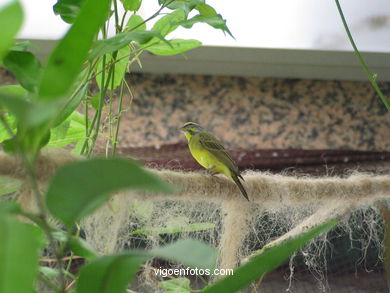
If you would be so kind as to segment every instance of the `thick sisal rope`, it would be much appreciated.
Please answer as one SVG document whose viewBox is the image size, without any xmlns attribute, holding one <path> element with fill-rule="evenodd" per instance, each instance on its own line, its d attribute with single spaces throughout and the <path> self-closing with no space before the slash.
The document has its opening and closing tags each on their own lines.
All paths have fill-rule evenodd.
<svg viewBox="0 0 390 293">
<path fill-rule="evenodd" d="M 252 202 L 256 202 L 266 209 L 273 210 L 282 205 L 303 206 L 315 205 L 323 207 L 302 222 L 282 238 L 274 241 L 282 241 L 287 237 L 291 237 L 314 225 L 335 217 L 351 212 L 355 206 L 373 205 L 377 202 L 390 199 L 390 176 L 386 175 L 379 176 L 357 173 L 346 178 L 334 177 L 324 177 L 318 178 L 277 175 L 260 172 L 246 172 L 245 177 L 245 186 Z M 190 172 L 186 173 L 167 170 L 149 170 L 161 179 L 177 187 L 176 192 L 169 194 L 154 194 L 142 192 L 121 192 L 121 194 L 130 194 L 149 200 L 166 199 L 200 201 L 214 201 L 222 204 L 223 227 L 220 242 L 220 267 L 225 268 L 234 267 L 238 262 L 238 253 L 248 230 L 248 221 L 250 221 L 250 204 L 242 196 L 236 186 L 224 177 L 212 176 L 197 172 Z M 59 167 L 69 162 L 81 159 L 66 152 L 47 152 L 42 154 L 37 163 L 37 176 L 41 183 L 46 183 Z M 0 152 L 0 175 L 23 179 L 25 175 L 21 163 L 14 157 Z M 119 221 L 116 226 L 119 230 Z"/>
</svg>

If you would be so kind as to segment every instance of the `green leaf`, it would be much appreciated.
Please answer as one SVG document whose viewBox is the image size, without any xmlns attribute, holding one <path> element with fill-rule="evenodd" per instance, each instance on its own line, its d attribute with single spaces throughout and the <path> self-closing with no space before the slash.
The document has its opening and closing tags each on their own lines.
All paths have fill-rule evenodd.
<svg viewBox="0 0 390 293">
<path fill-rule="evenodd" d="M 76 162 L 64 166 L 57 171 L 48 187 L 46 198 L 47 207 L 54 216 L 61 220 L 67 225 L 71 225 L 93 211 L 105 202 L 109 198 L 108 194 L 123 189 L 127 188 L 152 191 L 167 192 L 171 190 L 167 185 L 152 174 L 140 167 L 136 162 L 117 158 L 111 159 L 96 158 L 91 160 Z"/>
<path fill-rule="evenodd" d="M 59 275 L 59 271 L 55 269 L 48 267 L 44 266 L 40 266 L 38 269 L 39 273 L 43 274 L 43 275 L 49 279 L 53 279 L 58 277 Z"/>
<path fill-rule="evenodd" d="M 125 10 L 131 11 L 135 11 L 139 10 L 140 6 L 141 6 L 142 0 L 121 0 L 122 3 Z"/>
<path fill-rule="evenodd" d="M 20 29 L 22 25 L 23 19 L 23 12 L 21 4 L 17 1 L 11 1 L 10 3 L 2 7 L 0 11 L 0 25 L 1 29 L 0 34 L 0 62 L 8 51 L 12 45 L 15 37 L 17 33 Z"/>
<path fill-rule="evenodd" d="M 184 277 L 179 277 L 181 278 L 177 278 L 165 281 L 160 282 L 159 285 L 162 289 L 166 289 L 162 292 L 167 293 L 190 293 L 191 291 L 190 284 L 190 280 Z"/>
<path fill-rule="evenodd" d="M 199 3 L 195 8 L 200 14 L 201 15 L 207 17 L 211 17 L 217 15 L 217 13 L 214 8 L 207 4 L 203 3 Z"/>
<path fill-rule="evenodd" d="M 177 23 L 185 20 L 186 16 L 185 12 L 181 9 L 177 9 L 161 18 L 153 25 L 152 30 L 152 31 L 156 31 L 158 32 L 164 37 L 166 36 L 173 31 L 179 26 Z"/>
<path fill-rule="evenodd" d="M 130 56 L 130 48 L 127 46 L 118 50 L 116 56 L 116 61 L 114 69 L 114 79 L 112 82 L 112 75 L 110 78 L 109 84 L 107 88 L 109 90 L 114 90 L 120 85 L 123 78 L 127 70 L 127 66 Z M 96 81 L 100 89 L 103 91 L 101 81 L 102 83 L 102 73 L 96 74 Z M 103 71 L 103 63 L 101 59 L 96 68 L 97 72 Z M 113 61 L 112 56 L 107 56 L 110 58 L 106 58 L 106 65 Z M 105 86 L 108 78 L 108 73 L 105 76 Z"/>
<path fill-rule="evenodd" d="M 17 221 L 13 216 L 2 214 L 0 218 L 0 292 L 8 292 L 29 293 L 33 292 L 34 284 L 38 268 L 38 260 L 39 252 L 42 246 L 44 236 L 42 231 L 35 226 Z"/>
<path fill-rule="evenodd" d="M 130 283 L 139 269 L 140 265 L 150 259 L 146 254 L 138 253 L 130 253 L 101 257 L 82 267 L 80 271 L 79 278 L 77 285 L 77 293 L 124 293 L 128 284 Z"/>
<path fill-rule="evenodd" d="M 130 233 L 130 235 L 135 235 L 139 234 L 150 235 L 167 234 L 184 233 L 195 232 L 213 229 L 215 228 L 215 224 L 213 223 L 194 223 L 190 224 L 184 224 L 180 225 L 180 224 L 176 225 L 172 224 L 168 225 L 167 223 L 167 227 L 146 227 L 142 229 L 136 230 Z"/>
<path fill-rule="evenodd" d="M 19 213 L 21 210 L 19 204 L 14 201 L 3 201 L 1 202 L 0 203 L 0 217 L 4 216 L 8 214 Z M 1 242 L 1 238 L 0 240 Z"/>
<path fill-rule="evenodd" d="M 0 196 L 10 194 L 15 192 L 18 191 L 21 185 L 21 183 L 20 181 L 13 178 L 4 176 L 0 176 Z"/>
<path fill-rule="evenodd" d="M 63 20 L 68 23 L 71 24 L 74 22 L 79 12 L 82 5 L 84 4 L 85 0 L 58 0 L 56 4 L 53 6 L 53 10 L 56 15 L 60 15 Z"/>
<path fill-rule="evenodd" d="M 200 3 L 204 3 L 204 0 L 173 0 L 175 1 L 169 0 L 159 0 L 159 4 L 162 5 L 166 6 L 168 8 L 173 10 L 178 9 L 182 9 L 186 14 L 187 15 Z"/>
<path fill-rule="evenodd" d="M 51 119 L 56 113 L 56 106 L 52 105 L 37 103 L 33 103 L 26 100 L 15 97 L 9 96 L 0 96 L 0 105 L 8 109 L 17 119 L 20 124 L 29 129 L 43 124 Z"/>
<path fill-rule="evenodd" d="M 25 52 L 29 50 L 29 49 L 36 50 L 36 51 L 39 50 L 38 46 L 30 41 L 22 41 L 17 43 L 12 46 L 11 51 L 18 51 Z"/>
<path fill-rule="evenodd" d="M 68 119 L 61 124 L 55 128 L 51 129 L 51 135 L 49 143 L 48 142 L 47 147 L 52 148 L 56 148 L 63 147 L 75 142 L 84 141 L 86 136 L 85 129 L 85 116 L 75 111 Z"/>
<path fill-rule="evenodd" d="M 98 254 L 90 244 L 83 239 L 79 237 L 72 236 L 69 240 L 68 244 L 70 249 L 77 255 L 83 257 L 89 261 L 93 260 L 99 256 Z"/>
<path fill-rule="evenodd" d="M 145 48 L 148 51 L 156 55 L 161 55 L 165 56 L 174 55 L 186 52 L 190 50 L 201 46 L 203 44 L 199 41 L 195 40 L 174 39 L 169 41 L 169 42 L 171 46 L 170 46 L 163 42 L 160 42 Z"/>
<path fill-rule="evenodd" d="M 83 64 L 86 60 L 90 49 L 99 29 L 103 24 L 106 18 L 109 8 L 110 0 L 102 0 L 98 1 L 92 0 L 86 0 L 74 23 L 65 36 L 60 41 L 49 58 L 46 69 L 44 70 L 39 91 L 40 98 L 50 100 L 57 99 L 63 96 L 69 91 L 81 70 Z"/>
<path fill-rule="evenodd" d="M 126 30 L 134 31 L 146 31 L 147 27 L 146 28 L 146 23 L 144 23 L 144 19 L 140 16 L 136 14 L 133 14 L 129 19 L 126 26 Z"/>
<path fill-rule="evenodd" d="M 55 119 L 52 124 L 52 127 L 55 127 L 59 125 L 64 121 L 73 113 L 74 113 L 77 108 L 78 107 L 85 96 L 87 92 L 89 87 L 89 83 L 87 83 L 74 95 L 73 95 L 66 100 L 65 101 L 61 101 L 61 105 L 59 107 L 60 111 L 58 113 L 55 117 Z"/>
<path fill-rule="evenodd" d="M 152 256 L 171 260 L 186 266 L 199 268 L 204 269 L 214 269 L 215 267 L 217 255 L 216 250 L 204 243 L 196 240 L 190 239 L 185 239 L 164 247 L 154 249 L 150 252 Z"/>
<path fill-rule="evenodd" d="M 254 281 L 262 277 L 267 273 L 278 267 L 280 265 L 294 253 L 309 241 L 322 233 L 327 231 L 336 225 L 338 221 L 332 220 L 311 229 L 307 232 L 303 233 L 296 237 L 288 239 L 277 246 L 271 246 L 263 248 L 262 252 L 252 258 L 245 264 L 236 269 L 233 275 L 228 276 L 205 288 L 202 292 L 207 293 L 218 293 L 222 292 L 227 293 L 233 293 L 245 288 Z"/>
<path fill-rule="evenodd" d="M 226 24 L 226 20 L 224 20 L 220 14 L 216 14 L 218 15 L 210 16 L 211 17 L 201 15 L 197 15 L 190 19 L 179 22 L 177 24 L 182 26 L 186 28 L 190 28 L 196 23 L 206 23 L 211 26 L 215 28 L 220 29 L 225 32 L 227 32 L 233 39 L 234 37 L 228 28 Z"/>
<path fill-rule="evenodd" d="M 113 37 L 108 39 L 96 41 L 91 51 L 89 58 L 91 60 L 102 56 L 106 54 L 112 53 L 126 46 L 133 41 L 139 43 L 145 43 L 149 41 L 153 38 L 163 40 L 163 37 L 158 32 L 148 31 L 136 31 L 132 32 L 128 32 L 120 33 Z"/>
<path fill-rule="evenodd" d="M 38 88 L 39 79 L 41 74 L 41 65 L 39 61 L 33 54 L 29 52 L 15 51 L 10 51 L 4 59 L 4 65 L 12 72 L 13 72 L 16 78 L 22 86 L 32 93 L 37 92 Z"/>
<path fill-rule="evenodd" d="M 77 287 L 77 293 L 84 293 L 91 292 L 98 293 L 123 293 L 129 283 L 134 277 L 142 263 L 153 257 L 159 257 L 178 262 L 188 266 L 200 268 L 213 269 L 216 261 L 216 253 L 215 249 L 199 241 L 189 239 L 176 242 L 171 245 L 150 251 L 133 251 L 125 253 L 98 258 L 83 267 L 80 271 L 80 275 Z"/>
<path fill-rule="evenodd" d="M 97 93 L 91 97 L 90 98 L 90 103 L 92 107 L 96 110 L 100 107 L 99 106 L 101 94 L 99 91 L 98 93 Z"/>
<path fill-rule="evenodd" d="M 11 136 L 8 131 L 4 126 L 3 123 L 0 123 L 0 143 L 6 140 L 11 138 Z M 4 117 L 5 120 L 10 127 L 13 132 L 14 133 L 16 129 L 16 122 L 15 117 L 11 115 L 5 114 Z"/>
<path fill-rule="evenodd" d="M 24 88 L 19 85 L 8 85 L 4 86 L 0 86 L 0 96 L 13 96 L 11 97 L 25 99 L 28 92 Z"/>
</svg>

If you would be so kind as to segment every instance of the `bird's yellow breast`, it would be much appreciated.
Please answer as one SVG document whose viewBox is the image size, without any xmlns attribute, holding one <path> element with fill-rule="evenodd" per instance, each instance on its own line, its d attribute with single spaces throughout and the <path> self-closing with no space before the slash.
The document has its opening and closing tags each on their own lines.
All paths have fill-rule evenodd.
<svg viewBox="0 0 390 293">
<path fill-rule="evenodd" d="M 199 140 L 199 135 L 195 134 L 190 137 L 189 142 L 189 148 L 192 155 L 198 163 L 202 166 L 207 169 L 211 169 L 215 173 L 222 173 L 230 177 L 230 172 L 228 168 L 213 155 L 207 150 L 202 146 Z"/>
</svg>

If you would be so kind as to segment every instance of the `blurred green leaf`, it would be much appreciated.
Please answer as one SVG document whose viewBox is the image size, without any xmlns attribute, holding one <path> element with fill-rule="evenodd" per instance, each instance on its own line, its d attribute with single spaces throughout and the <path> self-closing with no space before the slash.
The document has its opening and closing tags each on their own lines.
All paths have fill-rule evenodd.
<svg viewBox="0 0 390 293">
<path fill-rule="evenodd" d="M 16 36 L 17 32 L 18 32 L 22 25 L 23 19 L 23 12 L 21 4 L 17 1 L 12 1 L 1 8 L 0 13 L 0 25 L 1 29 L 0 34 L 0 62 L 6 54 L 12 45 Z"/>
<path fill-rule="evenodd" d="M 20 124 L 29 129 L 43 124 L 51 119 L 57 113 L 55 105 L 44 104 L 40 103 L 33 103 L 26 100 L 11 96 L 0 96 L 0 106 L 7 108 L 17 119 Z"/>
<path fill-rule="evenodd" d="M 136 14 L 132 14 L 127 23 L 126 28 L 127 29 L 131 31 L 146 31 L 147 27 L 146 28 L 146 23 L 144 23 L 144 19 L 140 16 Z"/>
<path fill-rule="evenodd" d="M 187 16 L 189 12 L 190 12 L 200 3 L 204 3 L 204 0 L 173 0 L 175 1 L 169 0 L 159 0 L 159 4 L 162 5 L 166 6 L 168 8 L 173 10 L 177 9 L 181 9 L 185 12 Z"/>
<path fill-rule="evenodd" d="M 40 266 L 38 269 L 39 273 L 43 274 L 43 275 L 49 279 L 53 279 L 58 277 L 59 275 L 59 271 L 53 268 L 44 266 Z"/>
<path fill-rule="evenodd" d="M 213 229 L 215 228 L 215 224 L 213 223 L 181 223 L 183 224 L 177 223 L 179 224 L 171 223 L 167 223 L 166 227 L 147 227 L 131 232 L 130 235 L 135 235 L 139 234 L 150 235 L 167 234 L 184 233 L 195 232 Z"/>
<path fill-rule="evenodd" d="M 140 265 L 150 259 L 147 255 L 139 253 L 132 253 L 130 252 L 117 255 L 112 255 L 98 258 L 90 263 L 81 268 L 77 285 L 77 293 L 124 293 L 128 284 L 132 280 L 139 269 Z"/>
<path fill-rule="evenodd" d="M 227 293 L 234 293 L 248 286 L 254 281 L 262 277 L 267 273 L 276 268 L 289 258 L 293 253 L 297 251 L 310 240 L 322 233 L 327 231 L 336 225 L 338 221 L 332 220 L 311 229 L 306 232 L 301 234 L 296 237 L 288 239 L 279 245 L 273 246 L 267 246 L 257 255 L 251 258 L 248 262 L 234 270 L 234 274 L 228 276 L 205 288 L 202 292 L 207 293 L 218 293 L 222 292 Z"/>
<path fill-rule="evenodd" d="M 13 132 L 14 133 L 15 133 L 16 127 L 16 121 L 15 117 L 11 115 L 5 114 L 3 116 L 5 120 L 10 127 Z M 4 127 L 3 123 L 0 123 L 0 143 L 10 138 L 11 136 L 8 130 Z"/>
<path fill-rule="evenodd" d="M 58 0 L 56 4 L 53 6 L 53 10 L 56 15 L 60 15 L 63 20 L 68 23 L 71 24 L 74 22 L 79 12 L 82 5 L 84 4 L 85 0 Z"/>
<path fill-rule="evenodd" d="M 116 58 L 116 62 L 114 66 L 114 79 L 112 82 L 112 77 L 111 75 L 107 89 L 112 90 L 116 89 L 121 83 L 121 82 L 124 77 L 127 70 L 127 67 L 130 56 L 130 49 L 127 45 L 117 51 Z M 101 91 L 102 89 L 102 73 L 96 74 L 96 81 Z M 96 68 L 97 72 L 103 71 L 103 63 L 101 58 Z M 106 63 L 114 62 L 112 56 L 108 56 Z M 108 74 L 105 74 L 105 85 L 107 84 Z"/>
<path fill-rule="evenodd" d="M 72 236 L 69 240 L 68 244 L 70 249 L 77 255 L 83 257 L 89 261 L 91 261 L 99 256 L 98 254 L 90 244 L 80 237 Z"/>
<path fill-rule="evenodd" d="M 166 36 L 173 31 L 178 27 L 177 23 L 185 20 L 186 16 L 185 12 L 181 9 L 177 9 L 161 18 L 153 25 L 152 30 L 152 31 L 156 31 L 158 32 L 164 37 Z"/>
<path fill-rule="evenodd" d="M 122 3 L 125 10 L 131 11 L 135 11 L 139 10 L 140 6 L 141 6 L 142 0 L 121 0 Z"/>
<path fill-rule="evenodd" d="M 60 98 L 68 92 L 77 78 L 83 64 L 86 60 L 90 49 L 99 29 L 105 21 L 111 0 L 102 0 L 98 1 L 92 0 L 86 0 L 72 26 L 64 37 L 60 41 L 49 58 L 46 68 L 43 73 L 39 91 L 40 98 L 50 100 L 55 100 Z"/>
<path fill-rule="evenodd" d="M 13 216 L 1 214 L 0 219 L 0 292 L 7 292 L 29 293 L 33 292 L 34 284 L 38 268 L 38 256 L 43 243 L 44 236 L 42 231 L 37 227 L 30 224 L 22 223 L 16 220 Z"/>
<path fill-rule="evenodd" d="M 190 239 L 185 239 L 163 247 L 151 250 L 150 254 L 156 257 L 162 258 L 174 261 L 178 263 L 186 266 L 199 268 L 204 269 L 214 269 L 216 264 L 217 254 L 215 249 L 204 243 L 196 240 Z"/>
<path fill-rule="evenodd" d="M 55 127 L 59 125 L 64 121 L 73 113 L 74 113 L 77 108 L 78 107 L 85 96 L 87 92 L 89 87 L 89 83 L 86 83 L 76 94 L 63 101 L 61 101 L 61 103 L 58 108 L 60 109 L 60 110 L 55 117 L 51 127 Z"/>
<path fill-rule="evenodd" d="M 173 244 L 157 249 L 149 251 L 132 251 L 116 255 L 107 256 L 98 258 L 83 267 L 80 271 L 80 275 L 77 287 L 77 293 L 123 293 L 131 280 L 132 280 L 139 269 L 140 265 L 153 257 L 157 257 L 175 261 L 184 265 L 200 268 L 211 269 L 215 268 L 216 257 L 216 253 L 215 249 L 199 241 L 187 239 L 179 241 Z"/>
<path fill-rule="evenodd" d="M 217 15 L 217 13 L 214 8 L 207 4 L 203 3 L 199 3 L 195 8 L 200 14 L 201 15 L 207 17 L 211 17 Z"/>
<path fill-rule="evenodd" d="M 6 195 L 18 191 L 21 185 L 21 183 L 19 180 L 9 177 L 4 176 L 0 176 L 0 196 Z"/>
<path fill-rule="evenodd" d="M 202 15 L 197 15 L 193 17 L 190 19 L 179 22 L 177 24 L 182 26 L 186 28 L 191 28 L 194 24 L 199 23 L 206 23 L 211 26 L 217 29 L 221 29 L 222 31 L 227 32 L 233 39 L 234 37 L 228 28 L 226 24 L 226 20 L 224 20 L 220 14 L 216 14 L 218 15 L 210 16 L 210 17 Z"/>
<path fill-rule="evenodd" d="M 28 92 L 24 88 L 19 85 L 7 85 L 3 86 L 0 86 L 0 96 L 11 96 L 15 98 L 20 98 L 25 99 Z"/>
<path fill-rule="evenodd" d="M 0 217 L 7 216 L 7 214 L 11 214 L 20 212 L 21 210 L 20 205 L 14 201 L 4 201 L 0 202 Z M 0 232 L 1 234 L 1 229 Z M 1 237 L 0 240 L 1 242 Z"/>
<path fill-rule="evenodd" d="M 190 280 L 184 277 L 179 277 L 181 278 L 176 278 L 169 280 L 159 282 L 159 286 L 163 289 L 166 289 L 162 292 L 167 293 L 188 293 L 192 292 L 190 286 Z"/>
<path fill-rule="evenodd" d="M 10 51 L 6 56 L 3 61 L 6 68 L 8 68 L 14 74 L 16 78 L 22 86 L 32 93 L 37 92 L 38 88 L 39 79 L 41 74 L 41 65 L 39 61 L 33 54 L 29 52 L 17 51 Z"/>
<path fill-rule="evenodd" d="M 60 168 L 54 176 L 47 190 L 46 201 L 49 211 L 57 218 L 61 220 L 67 225 L 71 225 L 93 211 L 105 202 L 109 198 L 108 194 L 123 189 L 127 188 L 160 192 L 168 192 L 171 190 L 169 186 L 147 171 L 143 169 L 134 161 L 116 158 L 110 159 L 97 158 L 90 160 L 72 163 Z"/>
<path fill-rule="evenodd" d="M 201 46 L 203 44 L 199 41 L 195 40 L 174 39 L 169 41 L 169 42 L 171 46 L 167 45 L 166 43 L 162 42 L 157 43 L 145 48 L 148 51 L 156 55 L 160 55 L 167 56 L 174 55 L 186 52 L 190 50 Z"/>
<path fill-rule="evenodd" d="M 159 40 L 163 40 L 163 37 L 158 32 L 148 31 L 136 31 L 132 32 L 128 32 L 120 33 L 113 37 L 108 39 L 96 41 L 91 51 L 89 58 L 91 60 L 102 56 L 106 54 L 112 53 L 126 46 L 133 41 L 139 43 L 145 43 L 149 41 L 153 38 L 155 38 Z"/>
<path fill-rule="evenodd" d="M 73 112 L 70 117 L 61 124 L 55 128 L 51 129 L 51 135 L 49 143 L 48 141 L 47 147 L 56 148 L 63 147 L 75 142 L 84 141 L 86 136 L 85 129 L 85 116 L 77 112 Z"/>
<path fill-rule="evenodd" d="M 92 107 L 96 110 L 100 107 L 99 106 L 101 94 L 99 91 L 98 93 L 97 93 L 91 97 L 90 98 L 90 103 Z"/>
<path fill-rule="evenodd" d="M 30 41 L 21 41 L 23 42 L 18 42 L 12 46 L 11 51 L 18 51 L 25 52 L 29 50 L 27 49 L 37 50 L 35 51 L 39 50 L 38 46 Z"/>
</svg>

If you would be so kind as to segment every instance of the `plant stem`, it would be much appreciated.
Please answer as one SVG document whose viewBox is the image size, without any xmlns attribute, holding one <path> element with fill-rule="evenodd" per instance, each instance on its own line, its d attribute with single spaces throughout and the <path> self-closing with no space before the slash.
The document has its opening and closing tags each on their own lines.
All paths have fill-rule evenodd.
<svg viewBox="0 0 390 293">
<path fill-rule="evenodd" d="M 350 42 L 353 48 L 355 54 L 360 64 L 377 93 L 385 106 L 390 113 L 390 106 L 386 98 L 379 87 L 375 79 L 375 75 L 372 74 L 369 70 L 353 39 L 352 35 L 350 31 L 343 13 L 342 9 L 340 5 L 339 0 L 335 0 L 338 11 L 347 34 Z"/>
<path fill-rule="evenodd" d="M 65 278 L 64 274 L 62 270 L 63 266 L 62 257 L 58 251 L 56 245 L 55 240 L 51 232 L 51 228 L 47 220 L 47 212 L 46 207 L 43 200 L 43 197 L 40 192 L 36 176 L 35 169 L 36 153 L 30 160 L 19 144 L 16 144 L 18 154 L 19 154 L 25 168 L 27 172 L 27 176 L 28 180 L 33 192 L 32 193 L 34 197 L 37 204 L 38 210 L 38 215 L 36 216 L 36 220 L 40 219 L 40 225 L 42 229 L 45 233 L 54 252 L 57 259 L 58 265 L 60 268 L 59 279 L 60 277 L 60 292 L 64 292 L 65 286 Z M 12 135 L 12 130 L 8 123 L 2 114 L 0 116 L 0 120 L 6 130 Z"/>
<path fill-rule="evenodd" d="M 120 125 L 122 113 L 123 96 L 124 92 L 124 83 L 127 81 L 123 80 L 122 80 L 121 84 L 119 100 L 117 113 L 117 117 L 115 133 L 113 140 L 112 147 L 113 147 L 112 152 L 112 156 L 115 156 L 118 139 Z"/>
</svg>

